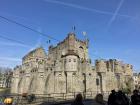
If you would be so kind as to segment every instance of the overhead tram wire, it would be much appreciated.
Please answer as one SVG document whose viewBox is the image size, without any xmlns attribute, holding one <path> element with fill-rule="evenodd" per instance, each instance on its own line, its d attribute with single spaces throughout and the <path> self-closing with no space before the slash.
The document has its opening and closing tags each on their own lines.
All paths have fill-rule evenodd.
<svg viewBox="0 0 140 105">
<path fill-rule="evenodd" d="M 55 38 L 50 36 L 51 35 L 47 35 L 43 33 L 31 28 L 27 26 L 17 22 L 11 19 L 9 19 L 5 17 L 0 15 L 0 19 L 1 18 L 8 21 L 9 22 L 16 24 L 22 27 L 32 31 L 36 33 L 42 34 L 41 35 L 56 41 L 59 42 L 61 42 L 59 40 Z M 4 37 L 3 38 L 5 37 L 1 36 L 0 37 Z M 18 40 L 17 42 L 19 42 Z M 8 37 L 8 39 L 9 39 L 9 38 Z M 10 40 L 11 40 L 11 39 L 10 38 Z M 13 41 L 14 41 L 14 40 L 13 39 Z M 22 44 L 23 44 L 23 43 L 22 42 Z M 94 54 L 94 56 L 95 56 L 95 55 Z M 100 57 L 99 56 L 99 58 L 100 58 Z"/>
<path fill-rule="evenodd" d="M 0 33 L 0 39 L 4 39 L 7 40 L 20 44 L 31 47 L 30 45 L 25 44 L 25 43 L 18 40 L 13 39 L 8 37 L 3 36 L 2 37 Z M 43 57 L 37 57 L 40 58 L 45 58 Z M 48 49 L 47 51 L 49 51 Z"/>
<path fill-rule="evenodd" d="M 0 35 L 0 38 L 3 39 L 7 40 L 20 44 L 31 47 L 32 46 L 28 45 L 21 41 L 17 40 L 7 37 Z"/>
<path fill-rule="evenodd" d="M 15 21 L 11 19 L 9 19 L 5 17 L 0 15 L 0 19 L 1 18 L 8 21 L 9 22 L 16 24 L 27 29 L 32 31 L 36 33 L 40 33 L 39 34 L 48 38 L 56 41 L 59 42 L 59 40 L 49 35 L 47 35 L 34 29 L 22 24 Z"/>
</svg>

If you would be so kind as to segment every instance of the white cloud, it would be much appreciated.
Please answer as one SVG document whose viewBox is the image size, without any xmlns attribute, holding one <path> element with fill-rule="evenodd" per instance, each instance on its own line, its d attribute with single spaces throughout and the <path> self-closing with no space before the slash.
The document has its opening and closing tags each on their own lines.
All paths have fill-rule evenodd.
<svg viewBox="0 0 140 105">
<path fill-rule="evenodd" d="M 123 4 L 124 0 L 121 0 L 113 15 L 108 24 L 108 27 L 110 27 L 113 22 L 116 18 L 116 16 L 117 16 L 120 9 Z"/>
<path fill-rule="evenodd" d="M 38 23 L 33 22 L 29 19 L 27 17 L 21 16 L 20 16 L 16 14 L 9 13 L 4 11 L 5 12 L 1 12 L 1 14 L 9 17 L 13 17 L 13 18 L 22 20 L 32 24 L 33 25 L 37 27 L 38 25 Z"/>
<path fill-rule="evenodd" d="M 0 57 L 0 61 L 2 62 L 3 61 L 12 61 L 17 62 L 21 62 L 21 59 L 17 58 L 7 57 Z"/>
<path fill-rule="evenodd" d="M 0 46 L 16 46 L 28 48 L 31 48 L 31 46 L 23 44 L 16 43 L 10 42 L 0 42 Z"/>
<path fill-rule="evenodd" d="M 0 57 L 0 67 L 7 67 L 14 68 L 16 65 L 20 65 L 22 60 L 18 58 L 6 57 Z"/>
<path fill-rule="evenodd" d="M 75 8 L 88 11 L 90 12 L 94 12 L 95 14 L 95 12 L 101 14 L 109 15 L 113 15 L 114 17 L 114 13 L 113 12 L 109 12 L 95 9 L 93 9 L 82 6 L 74 4 L 68 3 L 63 2 L 54 0 L 43 0 L 46 2 L 58 4 L 66 6 Z M 117 13 L 116 15 L 125 17 L 130 18 L 134 18 L 131 16 Z M 121 5 L 120 4 L 120 6 L 121 6 Z M 118 8 L 119 10 L 119 7 Z"/>
<path fill-rule="evenodd" d="M 29 52 L 33 50 L 38 47 L 42 46 L 42 35 L 39 34 L 39 36 L 36 43 L 33 47 L 30 47 Z M 41 33 L 42 31 L 41 27 L 39 27 L 38 26 L 37 31 Z"/>
</svg>

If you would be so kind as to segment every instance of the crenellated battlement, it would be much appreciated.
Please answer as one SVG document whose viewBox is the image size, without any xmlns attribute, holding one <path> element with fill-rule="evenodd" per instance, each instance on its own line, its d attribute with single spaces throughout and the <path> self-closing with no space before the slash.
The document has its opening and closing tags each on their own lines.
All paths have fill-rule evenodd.
<svg viewBox="0 0 140 105">
<path fill-rule="evenodd" d="M 124 75 L 131 76 L 133 75 L 133 66 L 130 64 L 126 64 L 123 66 L 124 70 Z"/>
<path fill-rule="evenodd" d="M 96 68 L 97 72 L 106 72 L 107 71 L 106 60 L 102 59 L 100 60 L 96 60 L 95 63 Z"/>
<path fill-rule="evenodd" d="M 110 72 L 118 74 L 124 74 L 124 73 L 128 75 L 132 75 L 133 67 L 131 64 L 126 64 L 121 61 L 119 61 L 115 59 L 110 59 L 108 60 L 102 59 L 98 60 L 96 60 L 95 63 L 96 68 L 97 72 Z"/>
</svg>

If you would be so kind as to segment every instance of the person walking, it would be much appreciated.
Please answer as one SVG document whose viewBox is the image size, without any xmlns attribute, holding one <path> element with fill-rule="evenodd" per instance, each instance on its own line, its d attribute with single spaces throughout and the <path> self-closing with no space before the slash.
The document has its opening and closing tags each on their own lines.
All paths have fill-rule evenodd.
<svg viewBox="0 0 140 105">
<path fill-rule="evenodd" d="M 115 105 L 116 93 L 116 91 L 114 90 L 112 90 L 110 95 L 109 96 L 107 104 L 110 105 Z"/>
<path fill-rule="evenodd" d="M 134 90 L 133 93 L 133 95 L 131 97 L 131 105 L 140 105 L 140 95 L 138 93 L 140 92 L 138 90 Z"/>
<path fill-rule="evenodd" d="M 119 90 L 117 94 L 117 100 L 118 98 L 117 102 L 118 101 L 117 105 L 129 105 L 129 100 L 125 94 L 120 90 Z"/>
<path fill-rule="evenodd" d="M 77 94 L 75 99 L 74 102 L 70 105 L 84 105 L 82 101 L 83 101 L 83 99 L 82 94 Z"/>
</svg>

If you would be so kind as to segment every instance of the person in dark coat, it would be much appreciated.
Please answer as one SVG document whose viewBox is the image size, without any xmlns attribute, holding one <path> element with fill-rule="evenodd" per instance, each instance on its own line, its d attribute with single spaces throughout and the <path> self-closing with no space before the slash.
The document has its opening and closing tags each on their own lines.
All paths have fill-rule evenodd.
<svg viewBox="0 0 140 105">
<path fill-rule="evenodd" d="M 140 92 L 138 90 L 134 90 L 133 93 L 133 95 L 131 97 L 131 104 L 134 105 L 140 105 L 140 95 L 138 93 Z"/>
<path fill-rule="evenodd" d="M 114 90 L 112 90 L 110 95 L 109 96 L 108 101 L 108 105 L 115 105 L 116 93 L 116 91 Z"/>
<path fill-rule="evenodd" d="M 73 103 L 70 105 L 84 105 L 82 101 L 83 99 L 82 95 L 81 94 L 77 94 L 75 99 Z"/>
<path fill-rule="evenodd" d="M 119 90 L 116 96 L 116 101 L 115 101 L 117 105 L 129 105 L 129 100 L 125 94 L 120 90 Z"/>
</svg>

